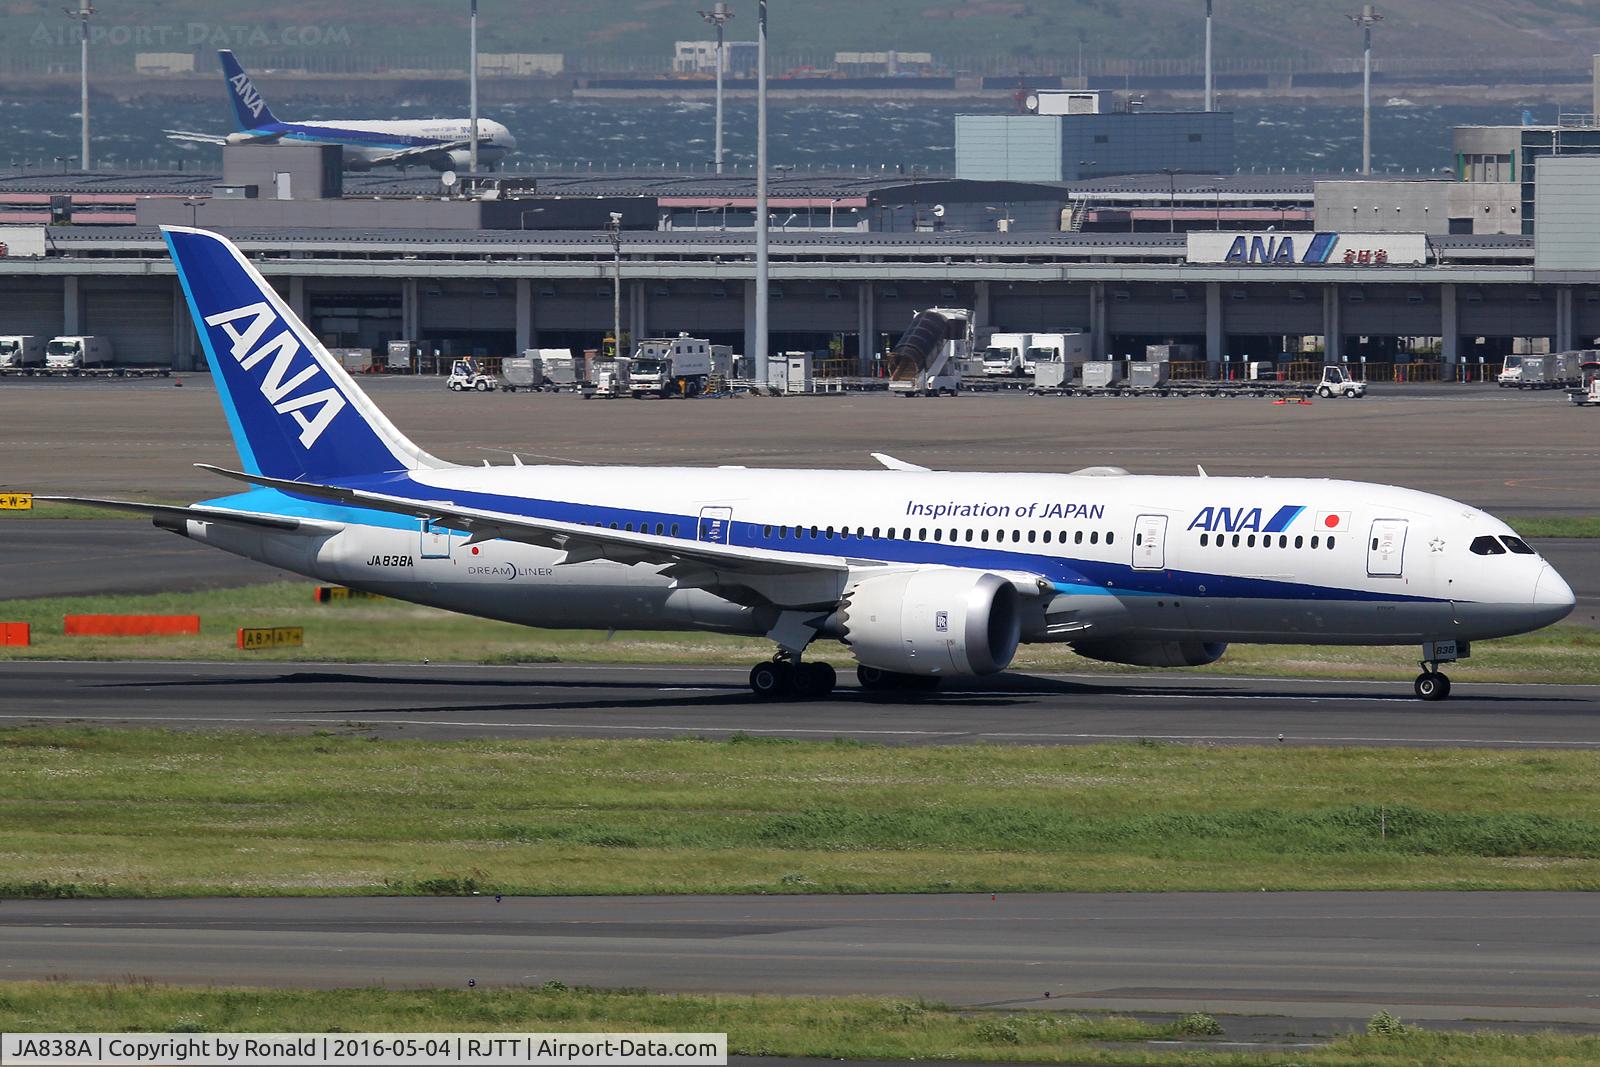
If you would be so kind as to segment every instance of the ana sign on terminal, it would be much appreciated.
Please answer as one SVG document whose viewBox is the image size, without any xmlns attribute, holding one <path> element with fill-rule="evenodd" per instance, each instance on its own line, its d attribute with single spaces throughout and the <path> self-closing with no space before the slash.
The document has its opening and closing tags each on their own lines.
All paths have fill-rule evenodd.
<svg viewBox="0 0 1600 1067">
<path fill-rule="evenodd" d="M 1402 233 L 1270 232 L 1189 232 L 1186 261 L 1191 264 L 1217 264 L 1245 267 L 1422 266 L 1427 262 L 1427 236 L 1419 233 Z"/>
</svg>

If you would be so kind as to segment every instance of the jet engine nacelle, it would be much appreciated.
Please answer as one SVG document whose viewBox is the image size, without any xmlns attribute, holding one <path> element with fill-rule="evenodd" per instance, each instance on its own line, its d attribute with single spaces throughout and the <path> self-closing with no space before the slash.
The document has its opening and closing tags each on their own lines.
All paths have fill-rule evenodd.
<svg viewBox="0 0 1600 1067">
<path fill-rule="evenodd" d="M 1193 667 L 1213 663 L 1221 658 L 1228 647 L 1226 643 L 1193 640 L 1171 641 L 1106 639 L 1098 641 L 1085 641 L 1073 643 L 1072 648 L 1079 656 L 1100 661 L 1144 667 Z"/>
<path fill-rule="evenodd" d="M 1009 665 L 1019 644 L 1021 628 L 1020 596 L 1011 582 L 993 573 L 953 570 L 906 571 L 867 578 L 847 588 L 837 615 L 841 639 L 860 663 L 880 669 L 921 676 L 978 675 L 1000 672 Z"/>
</svg>

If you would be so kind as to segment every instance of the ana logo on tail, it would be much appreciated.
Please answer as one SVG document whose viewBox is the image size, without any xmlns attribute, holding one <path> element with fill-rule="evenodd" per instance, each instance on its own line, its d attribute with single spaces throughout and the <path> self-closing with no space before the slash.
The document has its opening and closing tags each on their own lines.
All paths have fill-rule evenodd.
<svg viewBox="0 0 1600 1067">
<path fill-rule="evenodd" d="M 303 347 L 286 326 L 270 340 L 262 341 L 271 326 L 284 326 L 265 301 L 209 316 L 204 320 L 208 326 L 221 328 L 231 340 L 231 353 L 242 369 L 249 372 L 272 356 L 259 386 L 262 395 L 277 413 L 290 415 L 301 427 L 300 444 L 309 450 L 347 404 L 345 397 L 334 387 L 291 395 L 322 372 L 314 360 L 289 378 L 291 366 Z M 241 320 L 247 320 L 242 330 L 234 325 Z"/>
<path fill-rule="evenodd" d="M 253 85 L 247 74 L 242 72 L 228 79 L 234 89 L 240 103 L 251 112 L 253 117 L 259 119 L 265 106 L 263 98 Z"/>
</svg>

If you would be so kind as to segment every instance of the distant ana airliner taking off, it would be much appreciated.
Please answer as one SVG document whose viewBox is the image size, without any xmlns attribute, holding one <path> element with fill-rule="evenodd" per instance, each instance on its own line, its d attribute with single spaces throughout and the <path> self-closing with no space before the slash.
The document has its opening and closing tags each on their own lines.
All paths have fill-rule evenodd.
<svg viewBox="0 0 1600 1067">
<path fill-rule="evenodd" d="M 1196 666 L 1216 661 L 1231 642 L 1420 646 L 1417 696 L 1442 700 L 1451 686 L 1437 666 L 1468 654 L 1470 641 L 1527 632 L 1563 619 L 1574 607 L 1573 593 L 1557 572 L 1505 524 L 1469 505 L 1409 489 L 1337 480 L 1136 476 L 1104 466 L 1070 474 L 942 473 L 880 455 L 877 471 L 455 465 L 421 451 L 390 423 L 230 241 L 208 231 L 166 226 L 165 235 L 222 400 L 238 453 L 238 470 L 206 468 L 254 488 L 187 507 L 91 501 L 147 514 L 162 528 L 271 565 L 391 597 L 531 626 L 712 631 L 768 637 L 778 651 L 749 674 L 757 695 L 819 697 L 833 690 L 834 670 L 801 657 L 815 638 L 838 638 L 858 661 L 858 681 L 868 689 L 926 690 L 946 677 L 1004 671 L 1021 642 L 1065 642 L 1087 658 L 1152 667 Z"/>
<path fill-rule="evenodd" d="M 225 136 L 177 130 L 165 131 L 170 139 L 213 144 L 267 144 L 283 141 L 344 146 L 345 166 L 357 170 L 381 166 L 425 165 L 437 170 L 464 169 L 470 165 L 470 119 L 384 120 L 328 120 L 304 123 L 278 121 L 230 50 L 218 50 L 224 78 L 236 120 L 237 132 Z M 479 163 L 492 167 L 516 147 L 514 139 L 502 123 L 479 118 Z"/>
</svg>

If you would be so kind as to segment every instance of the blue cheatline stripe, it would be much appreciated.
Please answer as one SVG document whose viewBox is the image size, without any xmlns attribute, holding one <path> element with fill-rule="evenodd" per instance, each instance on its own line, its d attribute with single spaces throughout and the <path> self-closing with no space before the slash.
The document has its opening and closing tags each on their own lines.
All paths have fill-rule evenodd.
<svg viewBox="0 0 1600 1067">
<path fill-rule="evenodd" d="M 1017 571 L 1035 574 L 1065 592 L 1123 595 L 1331 601 L 1439 603 L 1437 598 L 1328 587 L 1304 583 L 1185 570 L 1138 571 L 1130 565 L 1047 554 L 1038 543 L 1000 547 L 843 535 L 826 536 L 825 527 L 817 536 L 779 537 L 777 524 L 770 526 L 736 516 L 729 526 L 729 545 L 846 559 L 855 558 L 884 562 Z M 458 505 L 532 518 L 624 529 L 630 524 L 638 532 L 678 537 L 693 542 L 698 538 L 699 516 L 438 488 L 419 483 L 403 473 L 344 481 L 342 485 L 412 499 L 421 504 Z M 410 529 L 419 524 L 416 519 L 286 496 L 296 511 L 282 511 L 267 497 L 256 510 L 387 528 Z"/>
<path fill-rule="evenodd" d="M 207 329 L 201 326 L 203 318 L 186 272 L 174 246 L 172 235 L 163 231 L 163 238 L 167 246 L 190 311 L 193 326 L 199 337 L 206 356 L 209 370 L 212 376 L 244 470 L 248 473 L 260 473 L 261 469 L 250 444 L 229 387 L 223 375 L 221 364 Z"/>
<path fill-rule="evenodd" d="M 1306 252 L 1303 262 L 1315 264 L 1321 264 L 1326 262 L 1331 254 L 1336 243 L 1339 234 L 1331 232 L 1317 232 L 1313 238 Z"/>
<path fill-rule="evenodd" d="M 1264 528 L 1264 532 L 1271 533 L 1281 533 L 1293 522 L 1296 517 L 1305 510 L 1304 506 L 1287 505 L 1280 508 L 1272 517 Z"/>
</svg>

